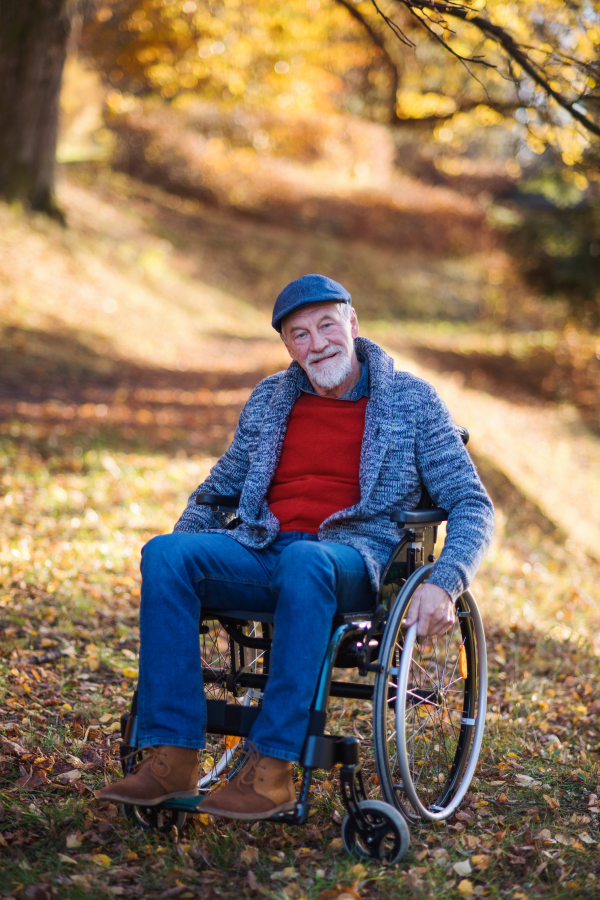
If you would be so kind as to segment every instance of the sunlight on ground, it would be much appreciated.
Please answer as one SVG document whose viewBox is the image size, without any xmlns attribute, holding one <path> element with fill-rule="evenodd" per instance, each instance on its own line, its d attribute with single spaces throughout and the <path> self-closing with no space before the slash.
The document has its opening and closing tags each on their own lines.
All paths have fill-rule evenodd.
<svg viewBox="0 0 600 900">
<path fill-rule="evenodd" d="M 245 339 L 262 341 L 261 364 L 282 358 L 280 347 L 268 324 L 252 307 L 217 289 L 180 275 L 168 261 L 172 245 L 141 230 L 139 220 L 91 195 L 74 190 L 79 215 L 88 225 L 81 232 L 65 232 L 39 216 L 32 229 L 26 221 L 2 207 L 2 240 L 0 261 L 5 288 L 0 295 L 0 308 L 4 323 L 54 331 L 71 330 L 106 359 L 121 358 L 177 369 L 212 370 L 244 368 Z M 26 266 L 26 260 L 35 258 L 39 263 L 34 267 Z"/>
</svg>

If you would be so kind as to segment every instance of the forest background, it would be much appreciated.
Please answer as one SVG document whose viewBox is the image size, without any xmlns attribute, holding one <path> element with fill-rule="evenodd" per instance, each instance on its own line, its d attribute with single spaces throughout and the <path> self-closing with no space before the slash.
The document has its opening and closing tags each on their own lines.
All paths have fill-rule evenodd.
<svg viewBox="0 0 600 900">
<path fill-rule="evenodd" d="M 261 897 L 332 900 L 395 896 L 572 897 L 597 893 L 600 796 L 599 592 L 600 556 L 600 172 L 597 164 L 599 4 L 477 2 L 448 9 L 389 2 L 383 18 L 370 2 L 137 0 L 75 4 L 51 0 L 61 26 L 52 32 L 35 3 L 18 3 L 25 40 L 12 51 L 24 71 L 54 41 L 49 71 L 63 70 L 59 137 L 52 132 L 51 100 L 62 81 L 39 77 L 54 94 L 0 93 L 0 413 L 0 538 L 1 716 L 0 891 L 7 897 Z M 497 507 L 497 537 L 474 585 L 487 624 L 490 659 L 489 727 L 480 767 L 462 811 L 447 825 L 412 829 L 413 847 L 396 871 L 356 862 L 342 853 L 339 835 L 341 804 L 331 773 L 317 780 L 309 829 L 222 826 L 198 815 L 178 839 L 131 830 L 116 808 L 90 802 L 91 790 L 115 775 L 120 712 L 128 705 L 136 675 L 139 548 L 153 535 L 170 530 L 186 498 L 230 440 L 240 410 L 257 380 L 287 365 L 281 345 L 268 323 L 274 297 L 288 281 L 311 270 L 332 275 L 351 290 L 364 334 L 381 343 L 399 364 L 436 384 L 457 422 L 470 428 L 472 455 Z M 369 772 L 369 710 L 339 703 L 338 726 L 360 736 Z M 529 54 L 537 80 L 509 54 L 497 35 L 507 34 Z M 0 28 L 0 64 L 9 59 L 8 28 Z M 478 30 L 478 19 L 492 22 L 502 33 Z"/>
</svg>

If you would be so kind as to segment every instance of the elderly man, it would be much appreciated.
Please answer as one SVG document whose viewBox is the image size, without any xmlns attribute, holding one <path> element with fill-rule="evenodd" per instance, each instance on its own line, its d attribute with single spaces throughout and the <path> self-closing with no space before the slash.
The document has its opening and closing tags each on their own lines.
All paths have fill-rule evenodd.
<svg viewBox="0 0 600 900">
<path fill-rule="evenodd" d="M 446 544 L 426 584 L 417 589 L 408 617 L 422 635 L 444 633 L 454 620 L 454 600 L 467 588 L 490 541 L 494 511 L 445 405 L 429 384 L 395 368 L 392 359 L 377 345 L 358 336 L 358 322 L 349 294 L 339 283 L 320 275 L 306 275 L 289 284 L 276 299 L 272 321 L 293 361 L 287 370 L 260 381 L 243 410 L 232 444 L 191 497 L 172 534 L 153 538 L 144 548 L 142 558 L 141 642 L 138 712 L 139 738 L 148 751 L 135 772 L 100 791 L 99 797 L 149 807 L 171 798 L 197 796 L 198 749 L 204 747 L 206 710 L 201 678 L 198 631 L 201 608 L 246 610 L 259 618 L 261 612 L 276 614 L 270 676 L 248 744 L 255 745 L 248 764 L 224 788 L 209 795 L 201 807 L 209 814 L 258 820 L 295 807 L 292 763 L 300 758 L 316 684 L 336 610 L 363 611 L 372 607 L 385 563 L 399 539 L 398 527 L 389 520 L 392 509 L 416 507 L 424 484 L 434 501 L 449 512 Z M 227 516 L 195 504 L 196 493 L 241 494 L 238 526 L 226 531 Z"/>
</svg>

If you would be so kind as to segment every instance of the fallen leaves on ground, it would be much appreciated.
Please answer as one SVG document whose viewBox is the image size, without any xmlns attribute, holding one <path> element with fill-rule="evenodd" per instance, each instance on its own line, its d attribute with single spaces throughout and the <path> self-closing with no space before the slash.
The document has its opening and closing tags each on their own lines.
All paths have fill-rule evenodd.
<svg viewBox="0 0 600 900">
<path fill-rule="evenodd" d="M 46 345 L 21 323 L 8 333 L 11 353 L 0 355 L 0 376 L 19 357 L 25 377 L 8 382 L 29 395 L 10 395 L 0 427 L 0 502 L 3 526 L 0 541 L 1 714 L 0 745 L 0 889 L 9 896 L 69 898 L 77 894 L 99 896 L 237 898 L 241 896 L 318 900 L 382 900 L 419 894 L 481 896 L 499 890 L 549 896 L 575 882 L 584 890 L 595 890 L 600 808 L 598 659 L 594 642 L 598 614 L 588 600 L 589 586 L 600 582 L 600 567 L 557 535 L 512 485 L 492 472 L 489 485 L 498 507 L 498 538 L 476 581 L 488 633 L 490 665 L 489 711 L 484 746 L 473 782 L 456 815 L 446 824 L 412 826 L 412 848 L 396 871 L 347 856 L 338 830 L 342 812 L 336 773 L 316 773 L 309 825 L 299 828 L 262 823 L 222 824 L 200 813 L 178 835 L 145 833 L 129 824 L 115 804 L 94 802 L 93 791 L 119 775 L 120 714 L 128 708 L 137 672 L 140 547 L 154 534 L 170 530 L 191 489 L 203 478 L 225 443 L 251 385 L 275 366 L 270 342 L 235 344 L 231 324 L 219 318 L 219 334 L 232 344 L 232 370 L 214 360 L 201 371 L 177 369 L 173 359 L 161 357 L 163 368 L 111 356 L 110 347 L 99 350 L 81 320 L 78 342 L 57 333 Z M 341 733 L 363 733 L 361 752 L 369 796 L 381 796 L 370 745 L 370 704 L 331 703 L 332 720 Z M 57 265 L 57 236 L 44 238 L 43 232 L 29 235 L 50 269 Z M 34 311 L 41 333 L 60 308 L 57 301 Z M 114 193 L 98 208 L 98 217 L 109 216 Z M 139 236 L 139 221 L 117 219 Z M 141 300 L 139 282 L 131 282 L 133 296 Z M 161 307 L 161 322 L 168 322 L 169 306 Z M 552 608 L 552 628 L 542 613 Z"/>
</svg>

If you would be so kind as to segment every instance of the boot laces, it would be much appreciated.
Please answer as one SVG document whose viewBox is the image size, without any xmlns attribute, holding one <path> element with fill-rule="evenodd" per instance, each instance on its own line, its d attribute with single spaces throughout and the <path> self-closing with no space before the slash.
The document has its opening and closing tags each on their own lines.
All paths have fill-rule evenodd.
<svg viewBox="0 0 600 900">
<path fill-rule="evenodd" d="M 171 771 L 171 767 L 167 761 L 163 759 L 160 763 L 162 771 L 158 772 L 156 767 L 161 754 L 162 746 L 146 746 L 139 748 L 122 758 L 122 763 L 132 758 L 138 757 L 134 761 L 128 774 L 133 774 L 137 772 L 144 763 L 150 761 L 150 769 L 154 775 L 162 777 L 168 777 Z"/>
<path fill-rule="evenodd" d="M 248 746 L 244 751 L 245 756 L 240 774 L 236 780 L 236 784 L 239 790 L 243 790 L 243 786 L 253 784 L 256 776 L 256 770 L 260 761 L 261 755 L 254 743 L 248 741 Z"/>
</svg>

